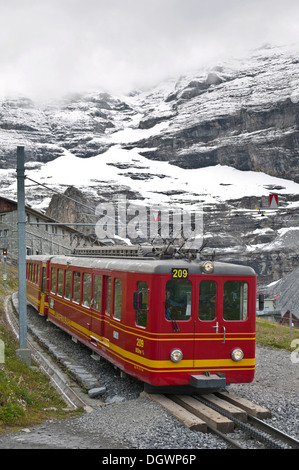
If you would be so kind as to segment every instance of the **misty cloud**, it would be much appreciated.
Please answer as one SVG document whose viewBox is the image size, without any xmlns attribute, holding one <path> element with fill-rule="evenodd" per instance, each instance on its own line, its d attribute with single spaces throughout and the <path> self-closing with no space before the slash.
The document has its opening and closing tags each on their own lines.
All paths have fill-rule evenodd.
<svg viewBox="0 0 299 470">
<path fill-rule="evenodd" d="M 91 88 L 104 89 L 116 92 L 126 92 L 135 87 L 150 86 L 167 77 L 176 75 L 231 55 L 241 54 L 264 43 L 285 44 L 298 41 L 299 8 L 297 0 L 273 1 L 266 0 L 241 2 L 237 0 L 216 0 L 208 2 L 201 0 L 88 0 L 12 0 L 8 2 L 0 0 L 1 27 L 0 34 L 0 94 L 18 91 L 33 96 L 58 96 L 67 92 L 84 91 Z"/>
</svg>

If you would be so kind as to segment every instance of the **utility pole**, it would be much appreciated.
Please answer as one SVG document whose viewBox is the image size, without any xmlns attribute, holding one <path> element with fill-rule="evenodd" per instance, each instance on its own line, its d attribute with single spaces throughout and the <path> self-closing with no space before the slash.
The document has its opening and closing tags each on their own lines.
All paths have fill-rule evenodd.
<svg viewBox="0 0 299 470">
<path fill-rule="evenodd" d="M 16 353 L 17 356 L 26 362 L 29 367 L 31 364 L 31 352 L 27 345 L 27 304 L 26 281 L 26 225 L 25 202 L 25 191 L 24 158 L 24 147 L 17 146 L 17 198 L 18 202 L 17 206 L 18 224 L 18 265 L 19 287 L 18 293 L 19 297 L 19 348 Z"/>
<path fill-rule="evenodd" d="M 6 274 L 7 253 L 7 232 L 5 229 L 4 234 L 4 246 L 3 250 L 4 266 L 4 275 L 3 273 L 4 288 L 6 291 L 7 272 Z"/>
<path fill-rule="evenodd" d="M 3 276 L 4 286 L 4 290 L 6 290 L 6 286 L 7 276 L 6 270 L 7 254 L 7 249 L 5 248 L 3 248 L 3 252 L 4 266 L 4 272 Z"/>
</svg>

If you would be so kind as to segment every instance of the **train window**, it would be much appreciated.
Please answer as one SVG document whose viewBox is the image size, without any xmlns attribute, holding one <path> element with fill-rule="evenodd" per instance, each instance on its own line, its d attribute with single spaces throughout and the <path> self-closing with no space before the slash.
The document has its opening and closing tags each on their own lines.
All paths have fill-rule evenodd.
<svg viewBox="0 0 299 470">
<path fill-rule="evenodd" d="M 109 315 L 110 314 L 111 296 L 111 277 L 106 277 L 106 300 L 105 309 L 105 313 Z"/>
<path fill-rule="evenodd" d="M 70 299 L 71 295 L 71 271 L 66 271 L 65 276 L 65 293 L 64 295 L 66 299 Z"/>
<path fill-rule="evenodd" d="M 138 294 L 141 294 L 142 303 L 141 304 L 141 308 L 136 310 L 136 324 L 139 326 L 146 327 L 147 325 L 147 319 L 148 299 L 148 284 L 145 282 L 138 282 L 137 288 Z"/>
<path fill-rule="evenodd" d="M 246 320 L 248 313 L 248 284 L 243 281 L 228 281 L 224 283 L 223 294 L 223 318 L 226 320 Z"/>
<path fill-rule="evenodd" d="M 36 278 L 36 284 L 40 283 L 39 282 L 39 267 L 37 264 Z"/>
<path fill-rule="evenodd" d="M 73 302 L 80 303 L 80 272 L 76 272 L 76 270 L 73 274 Z"/>
<path fill-rule="evenodd" d="M 117 278 L 114 281 L 114 317 L 119 320 L 121 319 L 121 315 L 122 295 L 122 280 Z"/>
<path fill-rule="evenodd" d="M 51 292 L 55 294 L 56 294 L 56 268 L 52 268 L 51 273 Z"/>
<path fill-rule="evenodd" d="M 58 269 L 58 284 L 57 295 L 62 296 L 63 294 L 63 279 L 64 271 L 62 269 Z"/>
<path fill-rule="evenodd" d="M 171 320 L 176 320 L 185 321 L 190 319 L 191 313 L 191 282 L 187 280 L 169 280 L 166 285 L 165 313 L 166 319 Z"/>
<path fill-rule="evenodd" d="M 199 305 L 198 316 L 200 320 L 205 321 L 214 320 L 216 317 L 216 300 L 217 286 L 215 281 L 210 280 L 200 282 L 199 289 Z"/>
<path fill-rule="evenodd" d="M 91 274 L 85 273 L 83 275 L 83 299 L 82 301 L 84 306 L 90 308 L 91 296 Z"/>
<path fill-rule="evenodd" d="M 94 280 L 94 307 L 97 311 L 101 311 L 101 307 L 102 289 L 102 277 L 98 275 L 95 275 Z"/>
</svg>

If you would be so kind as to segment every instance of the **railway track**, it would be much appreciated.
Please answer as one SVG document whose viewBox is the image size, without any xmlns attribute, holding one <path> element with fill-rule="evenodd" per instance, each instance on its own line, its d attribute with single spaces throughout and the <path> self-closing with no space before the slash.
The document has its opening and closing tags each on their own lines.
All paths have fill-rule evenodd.
<svg viewBox="0 0 299 470">
<path fill-rule="evenodd" d="M 33 359 L 49 378 L 52 384 L 65 401 L 66 403 L 71 409 L 82 408 L 87 412 L 91 411 L 90 407 L 79 394 L 76 392 L 70 379 L 64 374 L 61 371 L 48 355 L 44 354 L 44 353 L 36 341 L 35 342 L 29 333 L 27 343 Z M 18 328 L 18 320 L 14 313 L 10 300 L 10 297 L 5 297 L 5 312 L 7 321 L 12 331 L 18 340 L 19 337 Z"/>
<path fill-rule="evenodd" d="M 154 401 L 157 402 L 169 412 L 192 430 L 203 432 L 210 432 L 215 434 L 227 443 L 231 448 L 246 449 L 243 443 L 245 439 L 250 439 L 250 447 L 256 446 L 257 448 L 276 449 L 299 449 L 299 441 L 266 423 L 263 419 L 271 417 L 271 412 L 255 404 L 232 393 L 226 392 L 220 392 L 215 394 L 186 396 L 184 395 L 172 395 L 168 396 L 143 393 Z M 236 431 L 243 433 L 241 438 L 235 437 Z"/>
</svg>

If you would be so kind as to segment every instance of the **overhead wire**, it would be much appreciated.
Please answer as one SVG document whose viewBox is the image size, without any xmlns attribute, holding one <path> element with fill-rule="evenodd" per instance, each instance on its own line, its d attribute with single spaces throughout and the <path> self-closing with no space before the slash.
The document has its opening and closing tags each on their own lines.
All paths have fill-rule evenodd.
<svg viewBox="0 0 299 470">
<path fill-rule="evenodd" d="M 92 212 L 95 216 L 96 214 L 96 208 L 95 208 L 76 200 L 75 199 L 48 186 L 33 179 L 26 175 L 25 176 L 25 180 L 27 179 L 28 180 L 35 184 L 44 188 L 47 190 L 59 195 L 59 196 L 69 200 L 80 206 L 85 208 Z M 113 225 L 115 226 L 116 219 L 117 219 L 118 226 L 126 227 L 127 225 L 119 220 L 119 217 L 115 218 L 112 217 L 107 214 L 102 214 L 105 215 L 106 219 L 113 221 Z M 179 229 L 176 234 L 176 235 L 171 238 L 173 239 L 170 239 L 169 245 L 173 244 L 174 241 L 181 230 L 182 229 Z M 98 224 L 96 223 L 92 224 L 87 224 L 90 225 L 96 226 Z M 185 238 L 182 246 L 185 244 L 186 240 Z M 63 222 L 60 223 L 63 225 Z M 82 222 L 82 226 L 84 225 Z M 194 239 L 193 242 L 194 244 Z"/>
</svg>

